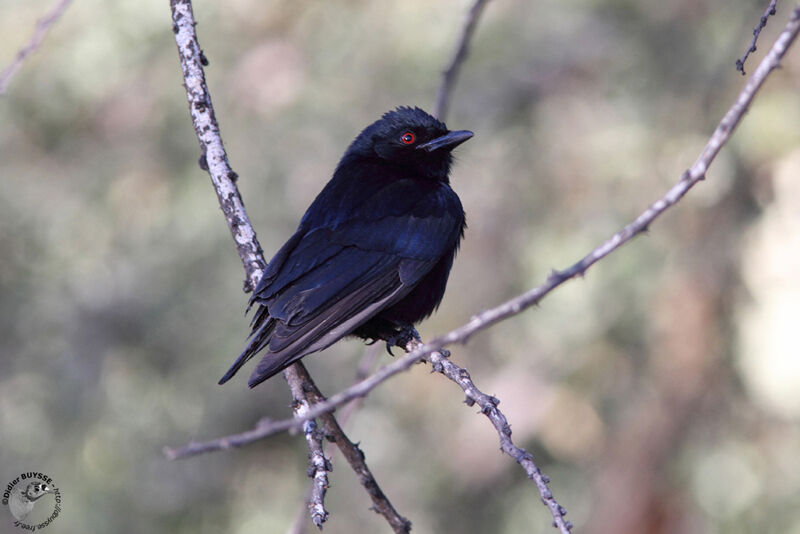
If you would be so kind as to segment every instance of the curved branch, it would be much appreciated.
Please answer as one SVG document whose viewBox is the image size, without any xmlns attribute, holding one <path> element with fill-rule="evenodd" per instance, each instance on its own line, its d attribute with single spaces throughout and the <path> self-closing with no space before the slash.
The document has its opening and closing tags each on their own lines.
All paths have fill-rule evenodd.
<svg viewBox="0 0 800 534">
<path fill-rule="evenodd" d="M 550 510 L 556 527 L 564 534 L 569 533 L 572 524 L 564 519 L 567 510 L 557 502 L 547 485 L 549 479 L 541 472 L 530 454 L 515 445 L 511 438 L 511 428 L 505 416 L 497 407 L 499 400 L 480 391 L 472 381 L 467 370 L 453 363 L 439 351 L 426 353 L 427 346 L 413 338 L 404 348 L 410 354 L 391 365 L 385 367 L 368 379 L 357 384 L 362 386 L 367 380 L 375 379 L 386 369 L 400 363 L 410 362 L 407 367 L 422 359 L 429 361 L 435 371 L 443 374 L 462 388 L 466 395 L 468 405 L 478 405 L 497 430 L 501 445 L 501 450 L 516 460 L 536 484 L 543 502 Z M 298 413 L 295 419 L 280 421 L 261 420 L 253 430 L 204 442 L 192 443 L 179 448 L 164 448 L 164 453 L 170 460 L 247 445 L 293 427 L 307 424 L 312 412 L 330 403 L 342 404 L 336 399 L 341 393 L 327 400 L 316 391 L 309 400 L 315 405 L 303 415 Z M 364 461 L 363 452 L 345 436 L 334 417 L 324 411 L 320 415 L 326 436 L 337 444 L 373 500 L 376 511 L 385 517 L 396 533 L 407 534 L 411 527 L 411 523 L 398 514 L 378 486 Z M 414 357 L 418 354 L 423 354 L 418 359 Z M 377 379 L 379 383 L 386 379 Z"/>
<path fill-rule="evenodd" d="M 555 500 L 547 487 L 547 478 L 541 474 L 529 455 L 511 442 L 509 424 L 497 409 L 496 400 L 477 390 L 465 371 L 437 352 L 447 345 L 464 342 L 472 335 L 517 314 L 538 303 L 554 289 L 574 277 L 584 275 L 588 268 L 647 229 L 656 218 L 679 201 L 692 187 L 705 178 L 708 168 L 741 120 L 743 115 L 768 76 L 777 67 L 800 30 L 800 7 L 793 11 L 790 21 L 740 93 L 737 99 L 720 122 L 697 160 L 681 177 L 677 184 L 633 221 L 572 266 L 562 271 L 554 271 L 543 284 L 496 307 L 478 314 L 467 324 L 426 344 L 409 344 L 409 354 L 382 368 L 371 376 L 325 400 L 320 395 L 319 400 L 302 415 L 292 419 L 274 422 L 263 420 L 251 431 L 203 443 L 191 443 L 185 447 L 174 449 L 164 448 L 168 457 L 177 458 L 246 444 L 279 432 L 300 426 L 306 421 L 319 417 L 325 418 L 339 405 L 363 396 L 393 375 L 405 370 L 423 359 L 431 361 L 442 372 L 462 387 L 469 399 L 479 403 L 499 433 L 502 449 L 516 459 L 536 483 L 544 501 L 554 517 L 554 524 L 563 532 L 569 531 L 571 524 L 563 520 L 564 510 Z M 459 64 L 458 53 L 453 64 Z M 446 92 L 442 102 L 447 101 Z"/>
<path fill-rule="evenodd" d="M 696 161 L 691 168 L 684 172 L 677 184 L 633 221 L 573 265 L 562 271 L 553 271 L 545 283 L 498 306 L 475 315 L 467 324 L 418 347 L 403 357 L 381 368 L 372 375 L 317 404 L 303 418 L 259 423 L 256 432 L 245 437 L 250 442 L 284 431 L 302 426 L 304 421 L 334 410 L 339 406 L 353 399 L 366 396 L 369 392 L 392 376 L 406 370 L 429 355 L 451 344 L 466 342 L 472 335 L 517 314 L 538 303 L 554 289 L 570 279 L 584 275 L 588 268 L 644 231 L 661 214 L 679 201 L 689 189 L 705 178 L 705 174 L 719 151 L 725 144 L 769 74 L 779 66 L 780 61 L 797 36 L 800 26 L 800 8 L 796 8 L 793 13 L 790 21 L 719 124 Z M 176 457 L 183 457 L 221 449 L 233 436 L 168 450 Z"/>
<path fill-rule="evenodd" d="M 18 52 L 14 60 L 0 74 L 0 96 L 5 93 L 11 80 L 20 68 L 28 56 L 38 49 L 51 27 L 58 21 L 72 2 L 72 0 L 61 0 L 50 13 L 38 20 L 33 35 L 28 43 L 22 48 Z"/>
<path fill-rule="evenodd" d="M 478 389 L 472 381 L 469 372 L 450 361 L 446 355 L 441 352 L 434 352 L 424 358 L 432 364 L 433 370 L 442 374 L 461 387 L 466 395 L 466 405 L 471 406 L 477 403 L 481 409 L 481 413 L 489 419 L 497 431 L 500 440 L 501 450 L 516 460 L 526 472 L 529 478 L 535 482 L 543 502 L 549 509 L 554 520 L 553 524 L 563 534 L 568 534 L 572 527 L 572 523 L 564 519 L 567 513 L 566 509 L 557 502 L 548 486 L 549 478 L 543 474 L 529 453 L 515 445 L 511 438 L 511 427 L 505 416 L 498 408 L 499 401 L 496 397 L 487 395 Z M 418 340 L 410 340 L 406 350 L 412 350 L 422 345 Z"/>
<path fill-rule="evenodd" d="M 777 0 L 771 0 L 770 3 L 764 13 L 761 17 L 758 25 L 753 31 L 753 37 L 750 46 L 743 56 L 736 60 L 736 68 L 743 76 L 746 74 L 744 70 L 744 64 L 750 54 L 757 50 L 756 44 L 761 31 L 766 27 L 769 16 L 772 16 L 776 14 Z"/>
<path fill-rule="evenodd" d="M 458 76 L 460 69 L 468 54 L 468 48 L 478 20 L 488 0 L 477 0 L 469 12 L 463 27 L 455 53 L 450 63 L 443 73 L 443 78 L 437 96 L 433 115 L 444 122 L 448 109 L 449 99 Z"/>
<path fill-rule="evenodd" d="M 400 515 L 381 489 L 366 462 L 364 453 L 356 444 L 352 442 L 344 432 L 336 418 L 330 412 L 320 415 L 321 428 L 325 438 L 336 444 L 373 502 L 373 509 L 385 518 L 396 534 L 408 534 L 411 528 L 411 523 L 404 517 Z M 301 395 L 308 406 L 325 401 L 324 397 L 313 382 L 305 367 L 296 368 L 293 366 L 289 368 L 295 375 L 297 381 L 303 384 Z M 312 488 L 312 503 L 315 490 L 320 491 Z"/>
<path fill-rule="evenodd" d="M 244 290 L 248 292 L 254 289 L 263 273 L 266 262 L 235 182 L 238 177 L 228 162 L 202 67 L 208 63 L 197 41 L 191 0 L 170 0 L 175 37 L 178 48 L 191 117 L 201 148 L 200 166 L 209 173 L 245 270 Z M 399 515 L 381 490 L 365 462 L 362 453 L 345 434 L 332 414 L 322 413 L 308 417 L 313 402 L 309 398 L 324 399 L 302 363 L 296 362 L 282 373 L 289 384 L 296 408 L 295 415 L 307 422 L 320 416 L 327 437 L 333 436 L 333 440 L 350 463 L 373 502 L 376 510 L 383 515 L 396 532 L 407 532 L 411 524 Z M 327 482 L 327 471 L 330 465 L 323 455 L 321 441 L 310 424 L 304 433 L 309 446 L 314 480 L 310 509 L 312 521 L 318 526 L 328 517 L 323 503 Z M 263 418 L 252 431 L 220 440 L 217 444 L 218 448 L 240 447 L 253 441 L 272 422 Z M 176 450 L 165 447 L 164 454 L 171 460 L 185 455 Z M 191 444 L 200 447 L 202 453 L 202 444 Z"/>
</svg>

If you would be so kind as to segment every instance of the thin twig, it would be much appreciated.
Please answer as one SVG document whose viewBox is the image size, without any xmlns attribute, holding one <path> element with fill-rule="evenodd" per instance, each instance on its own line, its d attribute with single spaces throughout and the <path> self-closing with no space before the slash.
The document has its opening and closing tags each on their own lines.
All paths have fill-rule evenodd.
<svg viewBox="0 0 800 534">
<path fill-rule="evenodd" d="M 381 489 L 366 463 L 363 451 L 349 439 L 330 411 L 309 417 L 308 413 L 296 420 L 303 421 L 319 416 L 324 436 L 336 444 L 372 500 L 374 509 L 384 517 L 396 533 L 404 534 L 410 531 L 410 522 L 398 513 Z M 192 442 L 180 448 L 163 447 L 163 454 L 170 460 L 185 458 L 204 453 L 243 447 L 275 433 L 273 425 L 277 422 L 262 417 L 251 430 L 203 442 Z M 311 403 L 317 404 L 326 402 L 324 397 L 310 380 L 310 376 L 308 381 L 303 385 Z M 308 374 L 304 366 L 296 366 L 303 381 Z M 302 426 L 302 422 L 298 425 L 290 424 L 281 429 L 286 430 L 296 426 Z M 314 411 L 313 406 L 309 412 Z"/>
<path fill-rule="evenodd" d="M 356 370 L 354 383 L 362 380 L 370 374 L 378 353 L 381 348 L 377 343 L 366 347 L 364 354 Z M 344 427 L 355 412 L 361 406 L 362 398 L 352 400 L 338 411 L 338 417 L 333 420 L 334 425 L 338 419 L 338 424 Z M 297 516 L 288 530 L 286 534 L 301 534 L 305 532 L 304 527 L 308 508 L 304 505 L 299 511 Z M 384 509 L 390 513 L 394 512 L 395 516 L 392 520 L 395 524 L 400 525 L 408 521 L 398 515 L 389 502 L 389 506 Z M 349 442 L 346 435 L 337 436 L 334 426 L 334 431 L 328 433 L 328 437 L 332 442 L 340 441 Z M 350 441 L 353 447 L 353 458 L 363 458 L 363 454 L 358 447 Z M 314 487 L 311 483 L 306 493 L 305 502 L 310 500 Z M 373 478 L 371 483 L 368 478 L 361 482 L 371 486 L 373 481 L 376 487 L 377 485 Z M 375 509 L 379 511 L 381 507 L 376 504 Z M 357 474 L 362 468 L 354 469 Z M 320 393 L 319 398 L 323 398 Z M 381 490 L 380 495 L 383 495 Z"/>
<path fill-rule="evenodd" d="M 399 514 L 379 486 L 366 463 L 363 451 L 347 437 L 336 418 L 330 412 L 320 415 L 321 428 L 326 438 L 336 444 L 351 467 L 373 502 L 373 510 L 383 515 L 396 534 L 408 534 L 411 528 L 411 522 Z M 301 366 L 298 370 L 297 378 L 304 384 L 303 392 L 305 400 L 310 404 L 317 404 L 325 401 L 325 398 L 312 382 L 310 376 L 305 368 Z"/>
<path fill-rule="evenodd" d="M 22 48 L 18 52 L 14 60 L 0 74 L 0 96 L 5 93 L 12 78 L 21 67 L 27 57 L 38 49 L 50 29 L 60 18 L 72 2 L 72 0 L 60 0 L 53 9 L 52 11 L 37 21 L 34 33 L 29 42 Z"/>
<path fill-rule="evenodd" d="M 736 60 L 736 68 L 743 76 L 745 75 L 744 64 L 750 53 L 754 53 L 757 49 L 757 41 L 761 31 L 766 27 L 769 16 L 772 16 L 776 14 L 777 0 L 771 0 L 766 10 L 760 19 L 759 23 L 753 31 L 753 37 L 750 46 L 746 52 L 741 58 Z"/>
<path fill-rule="evenodd" d="M 203 443 L 193 443 L 178 449 L 165 449 L 166 455 L 175 458 L 242 445 L 303 424 L 307 420 L 322 416 L 349 400 L 364 396 L 382 382 L 427 357 L 434 363 L 438 362 L 443 370 L 447 368 L 446 360 L 431 355 L 445 346 L 454 343 L 463 343 L 473 334 L 514 315 L 541 301 L 548 293 L 568 280 L 585 273 L 589 267 L 641 233 L 661 214 L 679 201 L 688 190 L 704 178 L 710 165 L 722 147 L 728 140 L 755 96 L 772 70 L 776 69 L 800 29 L 800 8 L 794 10 L 790 21 L 769 52 L 741 91 L 736 101 L 723 118 L 695 163 L 681 177 L 679 182 L 635 220 L 568 269 L 553 272 L 545 283 L 497 307 L 478 314 L 467 324 L 426 344 L 417 347 L 404 357 L 382 368 L 371 376 L 326 400 L 321 399 L 301 417 L 277 422 L 261 420 L 255 430 Z M 541 478 L 534 477 L 545 501 L 554 517 L 556 526 L 568 530 L 568 523 L 563 521 L 563 509 L 554 501 L 546 486 L 546 478 L 540 474 L 524 452 L 515 447 L 503 450 L 515 457 L 526 470 L 533 469 Z M 502 442 L 507 423 L 500 419 L 490 417 L 500 434 Z M 490 399 L 480 406 L 492 413 L 491 406 L 495 403 Z M 463 387 L 470 388 L 469 384 L 456 381 Z M 459 373 L 457 365 L 452 371 Z"/>
<path fill-rule="evenodd" d="M 177 43 L 191 117 L 201 148 L 200 166 L 209 173 L 245 270 L 244 290 L 249 291 L 255 288 L 263 272 L 266 262 L 235 183 L 237 176 L 230 166 L 222 141 L 202 67 L 208 63 L 198 43 L 191 0 L 170 0 L 175 38 Z M 383 515 L 396 532 L 407 532 L 411 524 L 399 515 L 380 489 L 364 460 L 363 454 L 346 436 L 332 414 L 326 413 L 308 417 L 304 407 L 305 414 L 295 414 L 306 422 L 320 416 L 326 437 L 331 437 L 355 471 L 377 510 Z M 307 395 L 324 399 L 304 367 L 299 361 L 282 373 L 293 391 L 293 401 L 302 403 Z M 267 426 L 272 425 L 268 419 L 261 419 L 252 431 L 220 441 L 217 446 L 224 448 L 239 447 L 247 444 Z M 325 517 L 327 512 L 315 506 L 322 501 L 319 495 L 312 510 L 312 520 Z M 324 457 L 315 444 L 309 443 L 312 460 Z M 164 447 L 164 454 L 171 459 L 182 457 L 176 450 Z M 397 525 L 404 525 L 406 530 L 399 530 Z M 315 475 L 320 472 L 315 463 Z M 308 412 L 312 409 L 308 401 Z"/>
<path fill-rule="evenodd" d="M 353 399 L 366 396 L 370 391 L 392 376 L 406 370 L 432 353 L 454 343 L 465 343 L 472 335 L 508 318 L 516 315 L 539 302 L 554 289 L 570 279 L 583 275 L 589 267 L 641 233 L 660 215 L 679 201 L 688 190 L 705 178 L 705 174 L 719 151 L 729 139 L 748 107 L 770 73 L 779 66 L 780 61 L 797 36 L 800 26 L 800 7 L 793 11 L 791 20 L 773 45 L 770 51 L 747 82 L 734 103 L 720 122 L 698 158 L 691 168 L 684 172 L 676 185 L 629 224 L 572 266 L 562 271 L 553 271 L 545 283 L 498 306 L 475 315 L 468 323 L 415 349 L 403 357 L 381 368 L 369 377 L 331 396 L 325 401 L 315 405 L 304 418 L 260 422 L 255 433 L 242 438 L 251 442 L 294 428 L 299 428 L 306 419 L 318 417 Z M 178 458 L 223 449 L 233 436 L 200 443 L 194 443 L 175 449 L 167 449 L 171 456 Z"/>
<path fill-rule="evenodd" d="M 443 78 L 437 96 L 433 115 L 444 122 L 448 109 L 449 100 L 460 70 L 461 66 L 466 59 L 468 52 L 469 44 L 479 18 L 488 0 L 476 0 L 473 6 L 470 10 L 465 21 L 456 49 L 455 53 L 449 65 L 442 74 Z"/>
<path fill-rule="evenodd" d="M 536 484 L 543 502 L 551 512 L 554 522 L 554 526 L 563 534 L 568 534 L 572 527 L 572 523 L 564 519 L 568 511 L 557 502 L 548 486 L 549 478 L 541 472 L 530 454 L 523 449 L 516 446 L 511 439 L 511 428 L 505 416 L 498 408 L 499 401 L 496 397 L 488 395 L 479 390 L 472 381 L 468 371 L 452 362 L 442 352 L 436 351 L 424 357 L 431 363 L 433 370 L 442 374 L 461 387 L 466 395 L 465 403 L 469 406 L 478 405 L 482 412 L 491 422 L 497 431 L 500 440 L 501 450 L 516 460 L 525 471 L 530 479 Z M 412 339 L 405 348 L 410 353 L 423 345 L 420 341 Z"/>
<path fill-rule="evenodd" d="M 318 430 L 315 418 L 306 421 L 303 426 L 303 431 L 309 450 L 309 469 L 307 473 L 312 482 L 307 503 L 312 522 L 321 530 L 323 523 L 327 520 L 329 515 L 324 505 L 324 499 L 329 485 L 327 473 L 332 470 L 331 462 L 324 456 L 322 433 Z M 293 399 L 293 411 L 296 417 L 302 417 L 309 409 L 313 401 L 308 398 L 306 382 L 303 377 L 298 375 L 298 368 L 291 367 L 286 370 L 287 376 Z M 311 379 L 306 372 L 305 378 Z"/>
</svg>

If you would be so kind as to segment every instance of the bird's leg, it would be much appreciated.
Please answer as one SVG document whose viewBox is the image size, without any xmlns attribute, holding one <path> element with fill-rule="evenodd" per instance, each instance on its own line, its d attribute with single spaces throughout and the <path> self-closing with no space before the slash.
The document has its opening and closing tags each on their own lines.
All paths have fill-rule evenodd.
<svg viewBox="0 0 800 534">
<path fill-rule="evenodd" d="M 414 327 L 412 323 L 390 319 L 382 317 L 376 317 L 353 331 L 353 335 L 360 337 L 365 340 L 367 345 L 371 345 L 379 341 L 385 341 L 387 350 L 390 355 L 394 356 L 391 349 L 395 346 L 405 349 L 409 341 L 415 339 L 421 342 L 421 337 Z"/>
<path fill-rule="evenodd" d="M 392 347 L 397 346 L 404 349 L 410 340 L 415 339 L 421 342 L 421 338 L 419 334 L 412 324 L 408 323 L 395 323 L 396 330 L 390 335 L 385 338 L 387 350 L 391 356 L 395 356 L 392 352 Z"/>
</svg>

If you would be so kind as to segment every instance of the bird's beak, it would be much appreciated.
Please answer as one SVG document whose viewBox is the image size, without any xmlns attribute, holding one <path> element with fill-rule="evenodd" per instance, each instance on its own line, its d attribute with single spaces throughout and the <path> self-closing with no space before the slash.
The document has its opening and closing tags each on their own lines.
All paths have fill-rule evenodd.
<svg viewBox="0 0 800 534">
<path fill-rule="evenodd" d="M 451 150 L 462 143 L 474 136 L 473 132 L 465 130 L 459 131 L 452 131 L 442 136 L 422 144 L 416 147 L 418 149 L 422 149 L 428 152 L 432 152 L 439 149 L 445 148 Z"/>
</svg>

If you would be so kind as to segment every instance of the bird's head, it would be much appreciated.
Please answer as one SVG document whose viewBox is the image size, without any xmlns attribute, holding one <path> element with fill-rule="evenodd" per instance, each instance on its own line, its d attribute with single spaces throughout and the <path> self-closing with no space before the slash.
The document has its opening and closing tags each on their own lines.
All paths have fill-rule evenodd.
<svg viewBox="0 0 800 534">
<path fill-rule="evenodd" d="M 413 168 L 419 175 L 428 178 L 447 182 L 452 157 L 451 152 L 455 147 L 472 137 L 473 133 L 467 130 L 449 131 L 444 123 L 417 107 L 400 107 L 395 110 L 385 113 L 382 118 L 365 128 L 349 147 L 345 155 L 344 161 L 350 158 L 378 158 L 400 166 Z"/>
<path fill-rule="evenodd" d="M 38 500 L 41 497 L 49 493 L 54 493 L 54 489 L 47 484 L 42 482 L 35 482 L 28 485 L 25 491 L 25 495 L 29 500 L 34 501 Z"/>
</svg>

